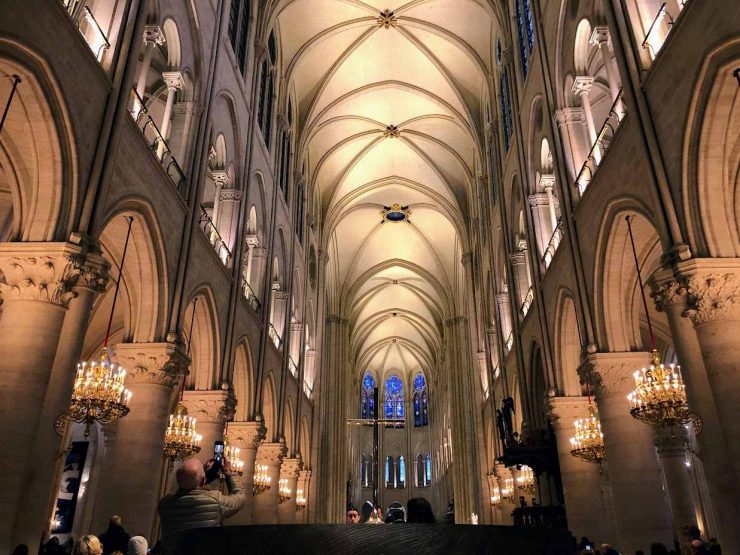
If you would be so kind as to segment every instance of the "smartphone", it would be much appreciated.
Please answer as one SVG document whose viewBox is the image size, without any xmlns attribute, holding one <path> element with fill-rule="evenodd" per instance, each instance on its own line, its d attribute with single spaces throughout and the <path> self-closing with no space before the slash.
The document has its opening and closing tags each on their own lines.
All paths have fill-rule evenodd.
<svg viewBox="0 0 740 555">
<path fill-rule="evenodd" d="M 224 447 L 224 441 L 214 441 L 214 454 L 213 458 L 218 465 L 223 465 Z"/>
</svg>

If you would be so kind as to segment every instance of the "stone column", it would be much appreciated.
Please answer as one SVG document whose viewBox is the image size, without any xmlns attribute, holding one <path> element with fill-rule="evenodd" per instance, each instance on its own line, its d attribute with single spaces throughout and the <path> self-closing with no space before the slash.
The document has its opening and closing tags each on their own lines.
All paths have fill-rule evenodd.
<svg viewBox="0 0 740 555">
<path fill-rule="evenodd" d="M 228 419 L 233 415 L 236 404 L 236 398 L 227 390 L 210 390 L 208 391 L 185 391 L 183 397 L 183 403 L 187 409 L 188 415 L 196 418 L 196 428 L 198 433 L 202 435 L 201 446 L 202 450 L 197 457 L 204 462 L 213 457 L 214 441 L 224 441 L 224 426 Z"/>
<path fill-rule="evenodd" d="M 174 399 L 175 391 L 181 377 L 187 370 L 189 362 L 183 347 L 179 342 L 170 341 L 165 343 L 124 343 L 113 346 L 113 360 L 127 370 L 126 385 L 132 392 L 129 414 L 116 423 L 116 437 L 106 458 L 111 460 L 110 466 L 103 478 L 98 492 L 93 530 L 104 530 L 108 517 L 113 514 L 120 515 L 128 530 L 149 534 L 153 528 L 163 472 L 163 441 Z"/>
<path fill-rule="evenodd" d="M 615 101 L 619 93 L 620 85 L 619 75 L 609 47 L 610 37 L 608 26 L 595 26 L 593 30 L 589 43 L 596 46 L 601 55 L 607 76 L 611 100 Z"/>
<path fill-rule="evenodd" d="M 554 416 L 553 425 L 556 438 L 562 484 L 565 497 L 565 503 L 569 528 L 575 537 L 587 536 L 595 541 L 610 541 L 616 537 L 614 525 L 614 515 L 610 495 L 604 495 L 609 482 L 604 475 L 604 469 L 595 463 L 588 463 L 571 455 L 570 438 L 575 435 L 575 420 L 588 417 L 588 402 L 586 397 L 551 397 L 549 403 Z"/>
<path fill-rule="evenodd" d="M 496 293 L 496 303 L 498 307 L 501 324 L 501 331 L 507 351 L 511 349 L 511 345 L 509 342 L 509 338 L 512 332 L 512 328 L 510 304 L 510 298 L 508 292 Z M 502 361 L 506 358 L 506 353 L 501 357 Z"/>
<path fill-rule="evenodd" d="M 575 95 L 580 97 L 585 117 L 586 125 L 590 140 L 591 146 L 595 145 L 597 138 L 597 133 L 590 102 L 589 93 L 593 85 L 594 77 L 579 76 L 575 78 L 572 91 Z M 597 147 L 593 152 L 597 165 L 600 161 L 602 155 Z"/>
<path fill-rule="evenodd" d="M 519 303 L 517 310 L 519 310 L 527 295 L 529 288 L 529 280 L 527 275 L 526 260 L 526 249 L 515 252 L 509 255 L 509 260 L 511 264 L 514 278 L 516 281 L 515 285 L 516 297 Z"/>
<path fill-rule="evenodd" d="M 608 470 L 613 496 L 617 539 L 612 542 L 623 552 L 633 552 L 639 549 L 648 550 L 651 543 L 658 541 L 671 546 L 673 536 L 670 524 L 669 511 L 663 491 L 653 440 L 653 433 L 651 427 L 636 420 L 629 414 L 629 406 L 626 396 L 634 387 L 633 372 L 650 364 L 650 352 L 591 353 L 578 371 L 582 380 L 590 383 L 596 396 L 608 460 Z"/>
<path fill-rule="evenodd" d="M 579 107 L 565 108 L 555 111 L 555 117 L 562 137 L 563 143 L 570 155 L 565 157 L 568 167 L 571 182 L 576 179 L 587 156 L 590 145 L 585 144 L 586 140 L 586 135 L 584 131 L 585 122 L 586 122 L 583 108 Z"/>
<path fill-rule="evenodd" d="M 73 290 L 76 297 L 70 301 L 61 331 L 60 338 L 33 444 L 25 448 L 32 450 L 31 463 L 26 470 L 26 479 L 17 513 L 14 542 L 35 545 L 47 532 L 55 501 L 58 483 L 58 475 L 61 471 L 60 454 L 63 450 L 62 437 L 57 434 L 54 424 L 57 418 L 68 410 L 76 372 L 76 366 L 79 361 L 93 303 L 96 296 L 104 291 L 108 278 L 108 264 L 99 253 L 97 245 L 90 244 L 91 250 L 85 257 L 73 260 L 79 269 L 79 275 Z M 81 243 L 88 243 L 88 239 L 78 236 Z"/>
<path fill-rule="evenodd" d="M 220 171 L 212 171 L 211 175 L 215 184 L 215 189 L 211 219 L 216 230 L 220 235 L 221 229 L 219 224 L 221 211 L 221 191 L 228 186 L 230 180 L 227 172 L 222 170 Z"/>
<path fill-rule="evenodd" d="M 300 470 L 299 477 L 297 482 L 296 497 L 296 502 L 299 493 L 302 493 L 306 503 L 302 509 L 299 505 L 296 508 L 296 515 L 295 519 L 296 523 L 304 523 L 308 522 L 308 513 L 307 509 L 308 505 L 308 499 L 310 494 L 311 476 L 311 470 Z"/>
<path fill-rule="evenodd" d="M 185 84 L 181 72 L 177 71 L 169 71 L 162 74 L 164 80 L 167 87 L 167 97 L 161 126 L 160 131 L 162 140 L 166 141 L 169 131 L 171 122 L 172 110 L 177 91 L 184 88 Z M 158 144 L 158 156 L 161 158 L 164 151 L 164 143 Z"/>
<path fill-rule="evenodd" d="M 240 448 L 240 456 L 244 464 L 243 473 L 241 480 L 247 496 L 247 501 L 242 509 L 226 521 L 226 525 L 242 525 L 251 523 L 254 500 L 252 493 L 254 479 L 255 463 L 260 442 L 264 439 L 266 431 L 261 422 L 248 421 L 250 422 L 229 422 L 228 437 L 229 444 Z"/>
<path fill-rule="evenodd" d="M 682 543 L 685 549 L 690 548 L 683 533 L 683 526 L 689 523 L 696 524 L 696 501 L 694 497 L 690 472 L 685 463 L 688 438 L 687 430 L 682 426 L 676 426 L 672 428 L 655 428 L 655 444 L 660 462 L 673 520 L 674 534 Z"/>
<path fill-rule="evenodd" d="M 529 195 L 528 200 L 530 208 L 534 215 L 533 219 L 537 228 L 535 235 L 538 241 L 538 251 L 540 260 L 544 255 L 556 224 L 554 224 L 550 213 L 550 204 L 552 196 L 550 188 L 550 195 L 543 193 L 537 193 Z"/>
<path fill-rule="evenodd" d="M 291 497 L 278 505 L 278 522 L 281 524 L 292 524 L 296 523 L 296 497 L 298 477 L 303 465 L 301 458 L 284 458 L 281 465 L 280 476 L 280 480 L 287 480 L 287 485 L 291 492 Z"/>
<path fill-rule="evenodd" d="M 283 350 L 286 336 L 285 329 L 285 314 L 288 309 L 289 296 L 288 292 L 277 289 L 273 291 L 272 315 L 271 322 L 281 339 L 280 348 Z"/>
<path fill-rule="evenodd" d="M 673 343 L 682 372 L 690 408 L 702 417 L 703 431 L 696 437 L 699 447 L 699 453 L 705 472 L 711 500 L 711 507 L 704 516 L 705 520 L 714 520 L 717 527 L 716 534 L 723 546 L 727 546 L 731 551 L 740 545 L 740 537 L 736 529 L 734 514 L 740 514 L 740 496 L 732 465 L 728 464 L 729 456 L 697 336 L 691 320 L 682 316 L 689 308 L 686 288 L 677 281 L 670 270 L 661 270 L 651 277 L 652 297 L 658 310 L 666 313 Z"/>
<path fill-rule="evenodd" d="M 254 506 L 252 518 L 253 523 L 258 524 L 278 524 L 278 494 L 280 474 L 280 468 L 283 458 L 287 451 L 285 444 L 276 442 L 274 443 L 262 442 L 259 447 L 258 451 L 256 464 L 262 464 L 267 466 L 267 472 L 271 479 L 271 488 L 254 497 Z"/>
<path fill-rule="evenodd" d="M 556 228 L 558 224 L 556 200 L 553 192 L 555 187 L 556 179 L 553 174 L 545 174 L 541 176 L 540 185 L 547 197 L 548 201 L 548 212 L 549 212 L 552 234 Z"/>
<path fill-rule="evenodd" d="M 252 265 L 250 274 L 251 280 L 250 285 L 257 298 L 261 304 L 265 304 L 266 300 L 262 290 L 264 281 L 262 277 L 265 270 L 267 258 L 267 250 L 264 246 L 255 245 L 252 249 Z"/>
<path fill-rule="evenodd" d="M 165 42 L 165 37 L 159 26 L 155 25 L 146 25 L 144 32 L 144 39 L 145 47 L 142 63 L 137 80 L 136 91 L 137 95 L 143 100 L 146 89 L 148 73 L 151 66 L 151 62 L 154 50 L 157 45 L 163 45 Z"/>
<path fill-rule="evenodd" d="M 0 445 L 3 455 L 0 459 L 0 551 L 10 551 L 11 530 L 16 516 L 25 476 L 25 470 L 31 462 L 32 446 L 38 426 L 68 304 L 74 295 L 72 288 L 78 277 L 81 247 L 70 243 L 8 243 L 0 244 L 0 268 L 5 279 L 0 285 L 3 301 L 0 317 L 0 427 Z"/>
<path fill-rule="evenodd" d="M 243 195 L 242 191 L 232 188 L 223 188 L 220 192 L 220 213 L 219 222 L 214 222 L 218 229 L 220 235 L 233 258 L 236 239 L 239 214 L 239 208 Z"/>
</svg>

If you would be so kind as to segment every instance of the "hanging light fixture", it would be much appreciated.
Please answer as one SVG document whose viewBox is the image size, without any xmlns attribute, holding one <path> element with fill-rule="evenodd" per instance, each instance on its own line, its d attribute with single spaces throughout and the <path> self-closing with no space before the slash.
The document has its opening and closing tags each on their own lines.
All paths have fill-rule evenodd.
<svg viewBox="0 0 740 555">
<path fill-rule="evenodd" d="M 306 508 L 307 501 L 302 488 L 298 488 L 296 491 L 296 510 L 298 511 L 302 510 Z"/>
<path fill-rule="evenodd" d="M 118 365 L 111 363 L 108 351 L 108 345 L 113 318 L 123 276 L 123 270 L 131 233 L 133 218 L 127 215 L 128 226 L 121 261 L 102 351 L 100 358 L 78 363 L 70 404 L 67 413 L 58 419 L 55 428 L 59 430 L 64 419 L 85 424 L 84 436 L 88 437 L 90 427 L 93 423 L 108 424 L 127 415 L 130 411 L 129 405 L 132 393 L 124 386 L 126 371 Z"/>
<path fill-rule="evenodd" d="M 288 479 L 279 479 L 279 504 L 282 504 L 290 500 L 292 495 L 292 491 L 288 484 Z"/>
<path fill-rule="evenodd" d="M 514 480 L 511 476 L 503 479 L 503 486 L 500 490 L 501 500 L 513 500 L 515 496 L 514 484 Z"/>
<path fill-rule="evenodd" d="M 516 478 L 517 487 L 524 492 L 532 493 L 536 493 L 536 486 L 534 472 L 532 468 L 526 465 L 522 465 Z"/>
<path fill-rule="evenodd" d="M 631 216 L 626 216 L 629 236 L 644 310 L 650 336 L 652 353 L 650 366 L 634 372 L 635 388 L 628 396 L 630 407 L 630 413 L 634 418 L 654 426 L 669 426 L 693 423 L 695 432 L 699 433 L 702 426 L 701 418 L 689 409 L 685 389 L 679 365 L 666 366 L 662 363 L 660 354 L 657 350 L 638 260 L 631 225 Z"/>
<path fill-rule="evenodd" d="M 501 491 L 498 485 L 494 483 L 492 495 L 490 497 L 490 502 L 491 506 L 496 507 L 500 505 L 502 497 Z"/>
<path fill-rule="evenodd" d="M 570 439 L 572 449 L 570 452 L 572 456 L 579 458 L 586 462 L 600 464 L 606 459 L 606 455 L 600 421 L 596 415 L 595 409 L 592 403 L 588 384 L 586 384 L 587 389 L 588 407 L 589 416 L 585 418 L 576 420 L 574 423 L 576 429 L 575 436 Z"/>
<path fill-rule="evenodd" d="M 200 443 L 203 437 L 196 430 L 196 418 L 187 415 L 187 409 L 183 402 L 185 383 L 185 377 L 183 374 L 179 395 L 179 400 L 175 414 L 170 415 L 169 424 L 165 434 L 163 453 L 170 461 L 183 460 L 201 451 Z M 187 356 L 190 357 L 191 349 L 193 328 L 197 299 L 193 303 L 193 309 L 190 327 Z"/>
<path fill-rule="evenodd" d="M 240 457 L 240 448 L 229 444 L 228 427 L 228 420 L 225 424 L 224 433 L 224 439 L 225 455 L 231 464 L 232 471 L 241 476 L 243 475 L 244 461 Z"/>
<path fill-rule="evenodd" d="M 267 474 L 268 469 L 267 465 L 261 464 L 257 464 L 255 467 L 255 471 L 253 479 L 253 494 L 258 495 L 271 488 L 271 477 Z"/>
</svg>

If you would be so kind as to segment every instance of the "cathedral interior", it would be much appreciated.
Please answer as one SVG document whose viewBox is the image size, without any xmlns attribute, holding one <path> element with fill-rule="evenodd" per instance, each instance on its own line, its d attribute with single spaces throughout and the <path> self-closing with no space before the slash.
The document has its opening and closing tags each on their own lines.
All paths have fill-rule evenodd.
<svg viewBox="0 0 740 555">
<path fill-rule="evenodd" d="M 0 551 L 103 530 L 112 514 L 153 540 L 158 534 L 157 500 L 174 487 L 173 472 L 189 454 L 207 460 L 215 442 L 223 442 L 238 466 L 248 501 L 223 525 L 344 523 L 346 511 L 372 501 L 383 508 L 424 497 L 438 519 L 463 524 L 558 528 L 614 545 L 629 555 L 655 542 L 686 547 L 686 524 L 719 541 L 726 553 L 740 553 L 740 41 L 740 13 L 734 0 L 7 0 L 0 2 L 0 502 Z"/>
</svg>

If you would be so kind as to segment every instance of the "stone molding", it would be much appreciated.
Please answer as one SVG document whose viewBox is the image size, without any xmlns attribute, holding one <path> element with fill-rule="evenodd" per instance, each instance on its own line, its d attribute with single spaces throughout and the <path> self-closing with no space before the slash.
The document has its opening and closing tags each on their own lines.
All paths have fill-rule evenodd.
<svg viewBox="0 0 740 555">
<path fill-rule="evenodd" d="M 233 416 L 236 406 L 236 398 L 233 393 L 223 390 L 207 390 L 203 391 L 185 391 L 183 397 L 183 402 L 187 408 L 189 416 L 194 416 L 201 422 L 224 423 Z"/>
<path fill-rule="evenodd" d="M 226 189 L 221 189 L 219 197 L 220 201 L 238 201 L 242 200 L 243 196 L 243 192 L 237 189 L 228 188 Z"/>
<path fill-rule="evenodd" d="M 190 361 L 181 344 L 172 342 L 164 343 L 120 343 L 112 347 L 113 360 L 127 371 L 126 385 L 137 384 L 148 384 L 159 385 L 173 388 L 179 384 L 181 377 L 187 374 Z"/>
<path fill-rule="evenodd" d="M 257 461 L 260 464 L 264 464 L 270 466 L 279 466 L 287 453 L 287 449 L 285 443 L 281 442 L 268 442 L 262 441 L 258 448 Z"/>
<path fill-rule="evenodd" d="M 571 107 L 560 109 L 555 111 L 555 117 L 559 127 L 572 123 L 586 124 L 585 113 L 582 107 Z"/>
<path fill-rule="evenodd" d="M 663 312 L 670 306 L 686 303 L 686 289 L 675 279 L 671 273 L 661 270 L 653 275 L 649 282 L 651 289 L 650 297 L 652 298 L 658 311 Z"/>
<path fill-rule="evenodd" d="M 229 443 L 242 449 L 252 449 L 257 450 L 266 435 L 266 429 L 262 422 L 256 421 L 229 422 L 227 437 L 229 438 Z"/>
<path fill-rule="evenodd" d="M 166 37 L 161 29 L 158 25 L 146 25 L 144 29 L 143 39 L 145 43 L 151 43 L 159 45 L 164 45 L 166 41 Z"/>
<path fill-rule="evenodd" d="M 603 44 L 608 43 L 610 39 L 610 35 L 608 26 L 595 26 L 589 40 L 589 44 L 600 46 Z"/>
<path fill-rule="evenodd" d="M 590 76 L 577 76 L 574 80 L 572 88 L 572 92 L 577 95 L 589 93 L 595 81 L 595 78 Z"/>
<path fill-rule="evenodd" d="M 613 353 L 606 352 L 602 353 L 587 354 L 585 362 L 577 369 L 582 382 L 589 384 L 597 399 L 601 399 L 614 395 L 624 396 L 634 389 L 634 372 L 650 364 L 651 354 L 647 352 L 619 352 Z M 624 407 L 628 407 L 626 400 Z"/>
<path fill-rule="evenodd" d="M 101 280 L 107 280 L 107 272 L 103 272 L 106 265 L 98 260 L 87 265 L 85 247 L 76 244 L 40 242 L 28 243 L 19 242 L 0 244 L 0 266 L 4 279 L 0 286 L 4 301 L 14 300 L 42 301 L 65 307 L 75 295 L 73 289 L 82 274 L 97 286 Z M 100 271 L 95 270 L 99 264 Z"/>
<path fill-rule="evenodd" d="M 549 206 L 549 199 L 546 193 L 535 193 L 528 196 L 528 203 L 530 207 L 543 206 Z"/>
<path fill-rule="evenodd" d="M 676 274 L 686 291 L 688 308 L 683 315 L 690 318 L 695 325 L 717 320 L 740 320 L 740 259 L 692 259 L 677 265 Z"/>
<path fill-rule="evenodd" d="M 550 397 L 547 401 L 554 426 L 559 427 L 574 427 L 573 421 L 579 418 L 584 418 L 589 416 L 588 411 L 588 401 L 587 397 L 579 396 L 565 396 L 561 397 Z"/>
<path fill-rule="evenodd" d="M 182 73 L 179 71 L 167 71 L 162 73 L 162 76 L 168 89 L 180 90 L 185 88 L 185 82 Z"/>
<path fill-rule="evenodd" d="M 303 467 L 302 459 L 298 458 L 283 458 L 281 466 L 281 470 L 280 475 L 281 479 L 297 479 L 299 476 L 299 474 Z"/>
</svg>

